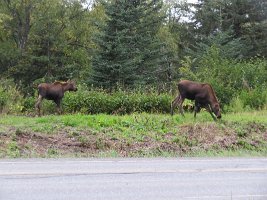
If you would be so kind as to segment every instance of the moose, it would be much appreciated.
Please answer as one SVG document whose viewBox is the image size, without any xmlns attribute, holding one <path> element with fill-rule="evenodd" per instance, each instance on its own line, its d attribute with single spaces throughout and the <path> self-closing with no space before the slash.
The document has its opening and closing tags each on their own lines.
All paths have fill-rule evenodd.
<svg viewBox="0 0 267 200">
<path fill-rule="evenodd" d="M 77 91 L 77 89 L 76 85 L 74 81 L 69 80 L 66 82 L 55 81 L 54 83 L 42 83 L 38 85 L 38 97 L 35 107 L 38 112 L 38 116 L 42 115 L 41 114 L 40 111 L 41 107 L 41 103 L 43 99 L 51 100 L 55 102 L 57 109 L 58 114 L 61 114 L 61 101 L 64 96 L 64 93 L 67 91 Z"/>
<path fill-rule="evenodd" d="M 185 99 L 194 100 L 195 100 L 194 113 L 194 118 L 196 118 L 196 113 L 200 112 L 200 108 L 205 108 L 211 115 L 214 120 L 222 118 L 221 117 L 221 115 L 220 106 L 214 91 L 211 85 L 207 83 L 200 83 L 187 80 L 182 80 L 178 83 L 178 87 L 179 93 L 176 98 L 172 101 L 171 108 L 171 115 L 173 115 L 173 110 L 178 104 L 179 112 L 184 116 L 182 105 Z M 216 117 L 212 114 L 215 113 Z"/>
</svg>

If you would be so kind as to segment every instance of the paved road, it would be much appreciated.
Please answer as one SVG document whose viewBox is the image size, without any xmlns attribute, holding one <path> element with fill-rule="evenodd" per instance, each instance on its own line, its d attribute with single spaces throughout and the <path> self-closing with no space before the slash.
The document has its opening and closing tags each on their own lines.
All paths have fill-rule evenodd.
<svg viewBox="0 0 267 200">
<path fill-rule="evenodd" d="M 53 160 L 49 159 L 31 160 L 0 160 L 0 200 L 103 200 L 156 200 L 160 199 L 169 200 L 173 199 L 177 200 L 181 199 L 192 200 L 196 199 L 225 200 L 267 200 L 267 158 L 245 159 L 246 158 L 198 159 L 175 159 L 169 158 L 162 159 L 158 158 L 156 159 L 65 159 Z"/>
</svg>

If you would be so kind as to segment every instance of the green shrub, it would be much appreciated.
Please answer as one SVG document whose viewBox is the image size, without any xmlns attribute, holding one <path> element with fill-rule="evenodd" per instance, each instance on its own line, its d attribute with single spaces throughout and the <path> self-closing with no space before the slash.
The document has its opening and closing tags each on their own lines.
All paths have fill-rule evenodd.
<svg viewBox="0 0 267 200">
<path fill-rule="evenodd" d="M 16 86 L 12 81 L 8 80 L 2 80 L 0 81 L 4 84 L 0 85 L 0 112 L 5 113 L 18 113 L 22 111 L 23 109 L 23 105 L 24 99 L 20 92 Z"/>
<path fill-rule="evenodd" d="M 230 105 L 224 107 L 224 110 L 227 112 L 235 112 L 235 113 L 244 111 L 245 107 L 243 102 L 238 95 L 237 97 L 235 97 L 231 100 Z"/>
<path fill-rule="evenodd" d="M 267 97 L 267 92 L 265 88 L 265 90 L 258 88 L 253 90 L 247 91 L 242 91 L 239 96 L 244 105 L 244 107 L 249 107 L 253 109 L 262 109 L 267 103 L 266 101 Z"/>
<path fill-rule="evenodd" d="M 170 103 L 172 99 L 171 95 L 165 94 L 158 94 L 155 92 L 149 93 L 135 92 L 117 91 L 110 93 L 104 91 L 90 90 L 80 90 L 75 93 L 66 93 L 66 94 L 63 100 L 63 107 L 65 112 L 69 113 L 82 112 L 80 113 L 91 114 L 101 113 L 112 114 L 127 114 L 135 112 L 146 112 L 150 113 L 154 112 L 161 113 L 169 113 L 170 107 Z"/>
<path fill-rule="evenodd" d="M 34 111 L 35 105 L 37 98 L 30 96 L 26 98 L 25 98 L 23 106 L 23 111 L 32 112 Z"/>
<path fill-rule="evenodd" d="M 6 93 L 2 87 L 0 87 L 0 112 L 2 112 L 7 103 L 7 99 L 8 101 Z"/>
<path fill-rule="evenodd" d="M 255 110 L 266 109 L 267 103 L 267 92 L 266 90 L 257 88 L 258 89 L 250 90 L 242 90 L 239 95 L 238 95 L 232 99 L 229 105 L 225 107 L 225 111 L 232 112 L 238 112 Z"/>
</svg>

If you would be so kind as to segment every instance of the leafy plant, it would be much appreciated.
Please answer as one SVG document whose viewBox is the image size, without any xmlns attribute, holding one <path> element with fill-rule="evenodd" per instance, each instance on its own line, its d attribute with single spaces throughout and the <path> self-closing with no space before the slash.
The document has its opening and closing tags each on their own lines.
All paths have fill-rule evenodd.
<svg viewBox="0 0 267 200">
<path fill-rule="evenodd" d="M 16 141 L 10 141 L 10 142 L 7 147 L 7 153 L 9 157 L 16 158 L 20 156 L 20 153 L 19 148 Z"/>
<path fill-rule="evenodd" d="M 0 81 L 4 84 L 0 85 L 0 112 L 7 113 L 18 113 L 22 111 L 23 109 L 23 104 L 24 100 L 17 86 L 10 80 L 2 80 Z"/>
</svg>

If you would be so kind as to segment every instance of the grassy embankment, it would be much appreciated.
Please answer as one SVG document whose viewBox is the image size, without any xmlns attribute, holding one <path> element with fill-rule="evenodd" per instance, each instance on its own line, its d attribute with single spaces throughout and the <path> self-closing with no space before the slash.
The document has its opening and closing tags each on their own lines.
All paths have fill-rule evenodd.
<svg viewBox="0 0 267 200">
<path fill-rule="evenodd" d="M 121 116 L 100 114 L 98 115 L 79 115 L 81 114 L 59 116 L 53 115 L 44 116 L 39 118 L 22 116 L 0 115 L 0 158 L 15 157 L 64 157 L 71 156 L 80 157 L 85 156 L 108 157 L 129 157 L 136 156 L 140 157 L 163 156 L 267 156 L 267 111 L 225 114 L 220 122 L 213 122 L 211 116 L 206 112 L 201 112 L 195 121 L 192 113 L 187 113 L 185 119 L 179 115 L 174 116 L 159 114 L 134 114 Z"/>
</svg>

